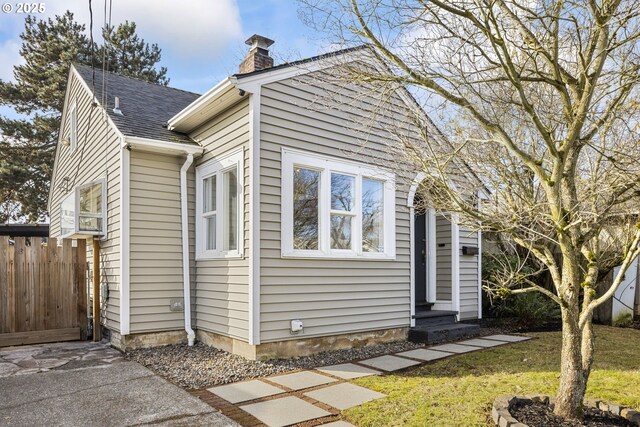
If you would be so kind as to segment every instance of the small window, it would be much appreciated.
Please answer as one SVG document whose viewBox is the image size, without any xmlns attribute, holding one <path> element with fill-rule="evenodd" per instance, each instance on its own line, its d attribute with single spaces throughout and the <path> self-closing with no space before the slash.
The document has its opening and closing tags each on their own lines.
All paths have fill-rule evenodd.
<svg viewBox="0 0 640 427">
<path fill-rule="evenodd" d="M 71 151 L 74 152 L 77 147 L 77 111 L 76 102 L 74 101 L 71 108 L 70 113 L 70 122 L 69 139 Z"/>
<path fill-rule="evenodd" d="M 294 171 L 294 186 L 293 193 L 294 213 L 293 217 L 294 239 L 293 245 L 294 249 L 303 250 L 317 250 L 319 241 L 319 202 L 320 172 L 310 169 L 296 167 Z"/>
<path fill-rule="evenodd" d="M 370 166 L 305 154 L 283 149 L 282 172 L 282 255 L 295 257 L 380 258 L 391 259 L 395 257 L 395 179 L 393 174 Z"/>
<path fill-rule="evenodd" d="M 61 236 L 66 237 L 77 235 L 106 235 L 106 220 L 105 216 L 106 206 L 106 181 L 103 179 L 98 181 L 76 187 L 62 202 L 60 207 L 61 217 Z"/>
<path fill-rule="evenodd" d="M 242 238 L 243 229 L 242 212 L 242 191 L 243 151 L 238 151 L 210 161 L 196 168 L 196 209 L 199 214 L 196 225 L 197 259 L 206 259 L 242 256 L 243 251 Z"/>
</svg>

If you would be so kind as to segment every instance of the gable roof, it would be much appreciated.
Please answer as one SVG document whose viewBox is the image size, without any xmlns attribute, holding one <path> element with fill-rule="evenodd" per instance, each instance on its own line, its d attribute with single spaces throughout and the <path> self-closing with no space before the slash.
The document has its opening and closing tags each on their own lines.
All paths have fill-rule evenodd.
<svg viewBox="0 0 640 427">
<path fill-rule="evenodd" d="M 172 142 L 191 144 L 197 144 L 185 134 L 167 129 L 167 121 L 177 113 L 198 98 L 199 94 L 147 82 L 134 78 L 124 76 L 110 72 L 104 73 L 99 69 L 95 69 L 95 98 L 101 103 L 105 100 L 106 105 L 101 105 L 105 110 L 117 128 L 123 135 Z M 89 66 L 74 64 L 74 68 L 91 90 L 94 70 Z M 113 112 L 115 96 L 120 97 L 120 108 L 122 116 Z M 107 96 L 103 97 L 102 87 L 103 77 L 106 77 Z"/>
<path fill-rule="evenodd" d="M 366 44 L 355 46 L 356 47 L 347 48 L 326 53 L 319 55 L 290 62 L 283 63 L 272 67 L 259 70 L 247 73 L 237 73 L 232 76 L 239 79 L 250 77 L 256 75 L 270 73 L 285 68 L 298 66 L 313 62 L 336 57 L 352 52 L 370 49 L 370 45 Z"/>
</svg>

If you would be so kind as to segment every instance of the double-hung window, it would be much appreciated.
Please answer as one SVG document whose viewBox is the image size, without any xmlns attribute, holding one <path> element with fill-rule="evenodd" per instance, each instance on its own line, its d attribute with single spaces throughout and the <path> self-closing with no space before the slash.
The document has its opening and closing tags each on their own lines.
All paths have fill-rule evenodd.
<svg viewBox="0 0 640 427">
<path fill-rule="evenodd" d="M 395 255 L 395 179 L 392 173 L 372 166 L 284 149 L 282 157 L 282 255 L 294 257 L 320 257 L 393 259 Z"/>
<path fill-rule="evenodd" d="M 197 259 L 204 259 L 235 257 L 240 257 L 243 253 L 243 244 L 242 240 L 243 226 L 242 214 L 243 174 L 243 151 L 239 150 L 224 155 L 210 161 L 196 168 L 196 235 Z"/>
</svg>

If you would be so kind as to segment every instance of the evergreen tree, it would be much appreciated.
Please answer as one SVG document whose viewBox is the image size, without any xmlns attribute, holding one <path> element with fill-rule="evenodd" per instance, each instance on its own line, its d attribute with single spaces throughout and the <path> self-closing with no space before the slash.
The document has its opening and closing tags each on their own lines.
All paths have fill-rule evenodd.
<svg viewBox="0 0 640 427">
<path fill-rule="evenodd" d="M 34 221 L 44 217 L 60 122 L 70 64 L 75 63 L 90 65 L 101 66 L 104 46 L 94 46 L 94 55 L 91 54 L 91 45 L 84 25 L 76 23 L 72 12 L 68 12 L 42 21 L 30 15 L 25 20 L 25 29 L 20 36 L 22 43 L 20 53 L 25 63 L 14 67 L 15 82 L 0 81 L 0 105 L 7 105 L 25 117 L 16 119 L 0 116 L 0 222 L 23 219 Z M 158 46 L 145 43 L 135 32 L 135 23 L 127 23 L 105 30 L 110 46 L 107 50 L 110 70 L 155 83 L 167 84 L 166 68 L 156 69 L 155 65 L 160 61 L 161 51 Z"/>
<path fill-rule="evenodd" d="M 117 27 L 108 27 L 103 30 L 103 36 L 106 41 L 105 45 L 100 48 L 99 56 L 102 58 L 106 51 L 106 57 L 111 71 L 122 75 L 139 78 L 144 80 L 167 85 L 170 80 L 166 77 L 167 69 L 163 66 L 159 70 L 155 67 L 161 58 L 161 50 L 157 44 L 150 45 L 136 35 L 136 26 L 135 22 L 126 21 Z"/>
</svg>

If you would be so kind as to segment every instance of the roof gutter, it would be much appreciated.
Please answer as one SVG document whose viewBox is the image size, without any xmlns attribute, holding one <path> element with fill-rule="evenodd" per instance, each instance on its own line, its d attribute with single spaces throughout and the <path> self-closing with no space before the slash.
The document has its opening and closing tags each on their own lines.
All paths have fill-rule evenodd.
<svg viewBox="0 0 640 427">
<path fill-rule="evenodd" d="M 132 148 L 147 151 L 171 153 L 179 154 L 183 153 L 188 155 L 199 156 L 204 152 L 204 147 L 194 144 L 175 142 L 170 142 L 159 140 L 129 136 L 125 136 L 125 143 Z"/>
<path fill-rule="evenodd" d="M 207 106 L 210 102 L 214 100 L 221 94 L 227 91 L 234 85 L 230 77 L 227 77 L 215 86 L 168 120 L 168 129 L 172 130 L 184 122 L 184 121 L 200 111 Z"/>
</svg>

